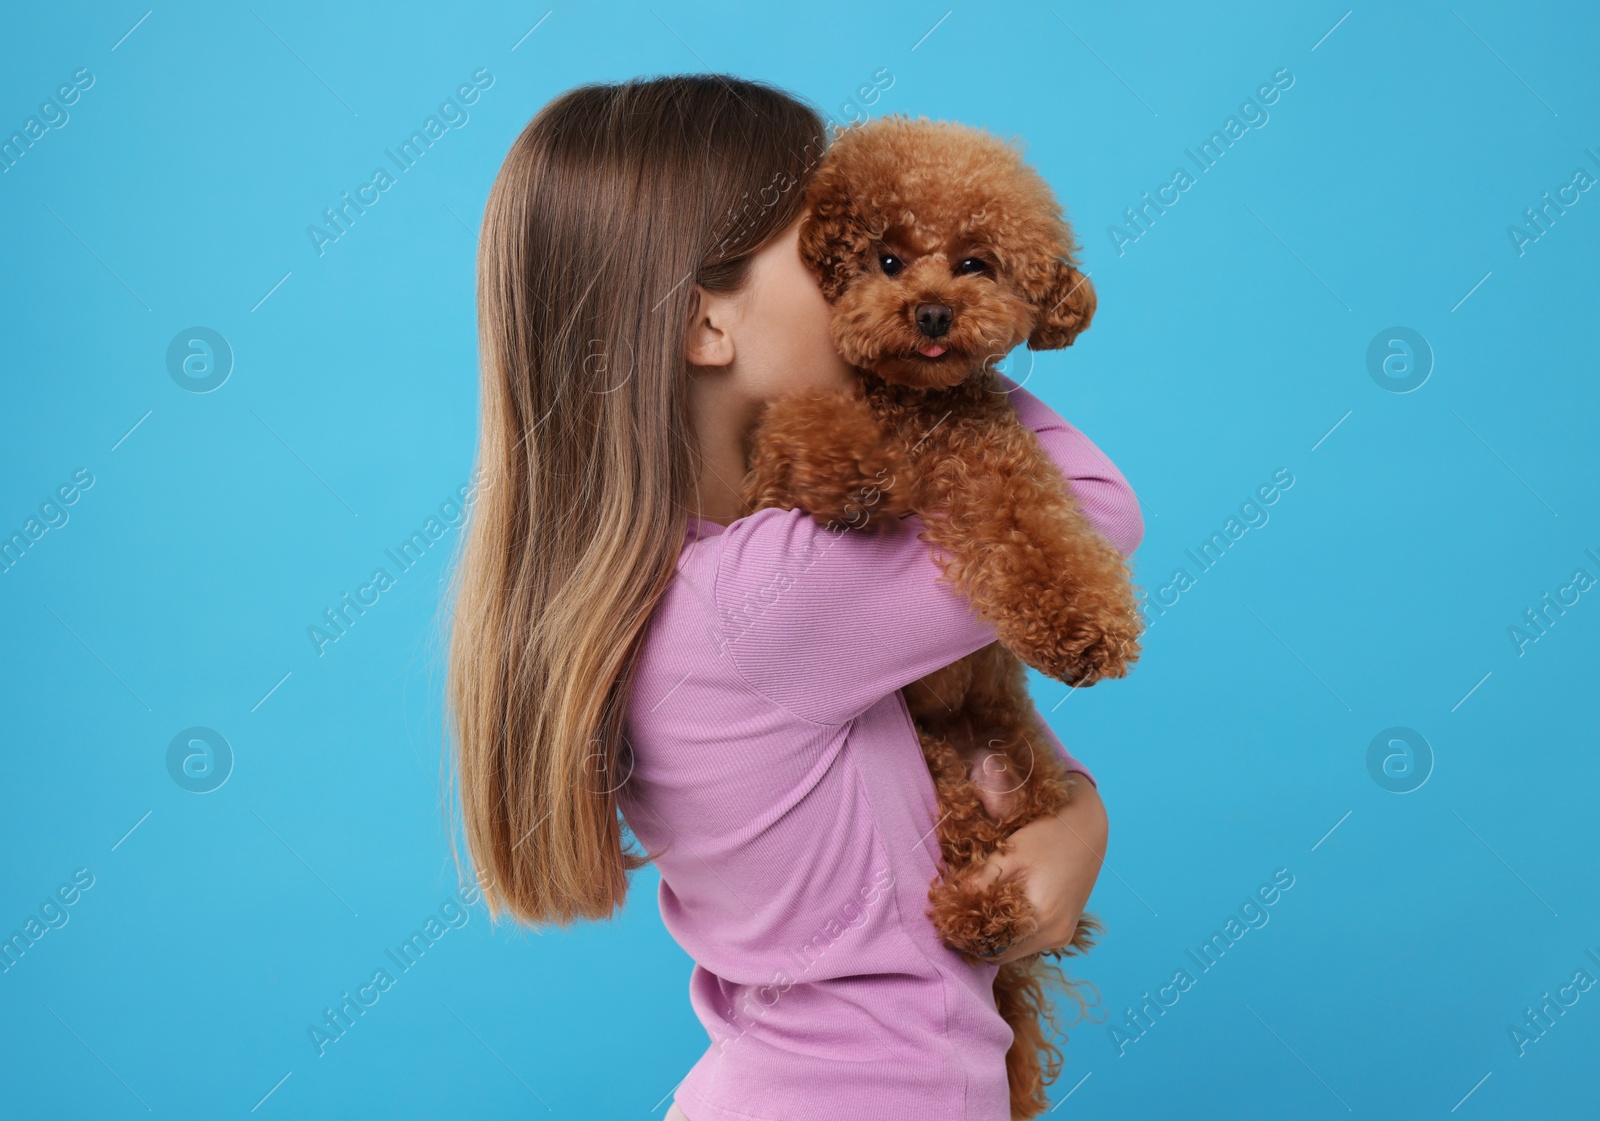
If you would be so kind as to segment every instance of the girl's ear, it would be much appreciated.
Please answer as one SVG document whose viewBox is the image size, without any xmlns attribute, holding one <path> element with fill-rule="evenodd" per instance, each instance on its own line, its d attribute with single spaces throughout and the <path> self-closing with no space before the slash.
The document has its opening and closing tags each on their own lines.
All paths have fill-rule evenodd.
<svg viewBox="0 0 1600 1121">
<path fill-rule="evenodd" d="M 1056 349 L 1071 345 L 1077 336 L 1088 327 L 1097 306 L 1096 293 L 1087 276 L 1063 259 L 1058 258 L 1052 264 L 1048 281 L 1033 299 L 1038 314 L 1027 344 L 1031 350 Z"/>
<path fill-rule="evenodd" d="M 732 336 L 730 332 L 730 309 L 728 301 L 696 284 L 693 289 L 693 307 L 685 336 L 684 359 L 691 366 L 714 367 L 727 366 L 733 361 L 735 354 Z"/>
</svg>

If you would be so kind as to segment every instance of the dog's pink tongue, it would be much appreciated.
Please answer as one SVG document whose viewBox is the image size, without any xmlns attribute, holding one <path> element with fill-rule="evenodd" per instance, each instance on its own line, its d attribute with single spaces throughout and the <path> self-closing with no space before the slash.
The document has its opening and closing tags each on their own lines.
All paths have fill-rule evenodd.
<svg viewBox="0 0 1600 1121">
<path fill-rule="evenodd" d="M 946 353 L 948 348 L 942 345 L 935 344 L 931 344 L 919 349 L 919 353 L 926 357 L 932 358 L 936 358 Z"/>
</svg>

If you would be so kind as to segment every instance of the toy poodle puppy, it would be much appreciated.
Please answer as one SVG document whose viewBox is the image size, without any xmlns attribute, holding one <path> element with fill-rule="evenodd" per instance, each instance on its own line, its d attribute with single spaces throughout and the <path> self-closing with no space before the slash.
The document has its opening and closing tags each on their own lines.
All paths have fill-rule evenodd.
<svg viewBox="0 0 1600 1121">
<path fill-rule="evenodd" d="M 1138 656 L 1142 624 L 1126 561 L 1084 518 L 1063 476 L 1011 405 L 994 365 L 1022 341 L 1034 350 L 1066 347 L 1088 326 L 1097 305 L 1094 289 L 1076 265 L 1077 244 L 1049 187 L 1012 146 L 975 128 L 889 116 L 838 134 L 809 187 L 799 246 L 832 307 L 833 342 L 860 375 L 854 391 L 797 394 L 768 403 L 753 433 L 743 508 L 798 508 L 841 530 L 869 531 L 885 519 L 918 513 L 943 575 L 995 629 L 1000 641 L 904 688 L 939 798 L 943 875 L 930 887 L 930 917 L 946 943 L 973 963 L 995 957 L 1038 928 L 1021 879 L 978 886 L 977 870 L 1021 825 L 1067 806 L 1073 781 L 1047 743 L 1026 688 L 1024 663 L 1074 686 L 1125 675 Z M 1034 1117 L 1048 1107 L 1045 1088 L 1061 1067 L 1049 988 L 1058 985 L 1083 1002 L 1056 967 L 1039 954 L 1001 966 L 995 981 L 996 1006 L 1015 1033 L 1007 1061 L 1013 1118 Z M 1087 951 L 1100 924 L 1085 914 L 1071 944 L 1047 956 Z"/>
</svg>

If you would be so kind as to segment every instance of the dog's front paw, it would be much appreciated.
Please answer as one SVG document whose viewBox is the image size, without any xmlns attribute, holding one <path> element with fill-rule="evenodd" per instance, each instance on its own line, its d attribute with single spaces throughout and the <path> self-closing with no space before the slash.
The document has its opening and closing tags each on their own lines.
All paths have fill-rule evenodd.
<svg viewBox="0 0 1600 1121">
<path fill-rule="evenodd" d="M 1118 621 L 1087 630 L 1085 638 L 1067 644 L 1059 664 L 1058 679 L 1075 687 L 1091 686 L 1104 678 L 1124 678 L 1141 653 L 1139 638 L 1142 628 L 1137 620 L 1130 622 Z"/>
<path fill-rule="evenodd" d="M 848 390 L 797 393 L 768 402 L 752 434 L 749 467 L 740 493 L 746 513 L 769 507 L 806 510 L 819 523 L 837 528 L 865 528 L 902 515 L 914 508 L 915 478 L 911 460 L 897 440 L 886 433 L 865 399 Z"/>
<path fill-rule="evenodd" d="M 1124 677 L 1138 658 L 1144 623 L 1125 559 L 1098 534 L 1080 527 L 1080 531 L 1050 537 L 1040 555 L 1030 554 L 1021 578 L 1013 582 L 997 614 L 998 639 L 1022 661 L 1050 677 L 1081 688 L 1107 678 Z"/>
<path fill-rule="evenodd" d="M 1130 594 L 1112 597 L 1111 602 L 1097 601 L 1093 596 L 1051 588 L 997 623 L 998 640 L 1021 660 L 1047 676 L 1076 687 L 1091 686 L 1102 679 L 1124 677 L 1139 657 L 1143 621 Z"/>
</svg>

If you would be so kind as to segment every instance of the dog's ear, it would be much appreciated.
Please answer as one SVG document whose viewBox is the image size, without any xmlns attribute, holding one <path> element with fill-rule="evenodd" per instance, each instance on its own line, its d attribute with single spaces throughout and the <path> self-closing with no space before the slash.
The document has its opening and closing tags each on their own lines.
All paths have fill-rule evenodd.
<svg viewBox="0 0 1600 1121">
<path fill-rule="evenodd" d="M 822 292 L 829 303 L 836 302 L 860 270 L 866 254 L 872 249 L 872 239 L 853 201 L 846 176 L 835 167 L 825 163 L 815 176 L 808 190 L 799 237 L 799 249 L 802 259 L 818 277 Z"/>
<path fill-rule="evenodd" d="M 1088 327 L 1096 309 L 1097 297 L 1089 278 L 1066 260 L 1058 257 L 1052 262 L 1046 283 L 1038 291 L 1033 301 L 1037 310 L 1037 319 L 1028 340 L 1028 347 L 1035 350 L 1064 348 L 1071 345 L 1077 336 Z"/>
</svg>

